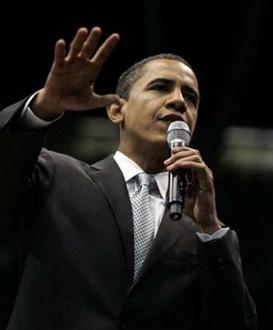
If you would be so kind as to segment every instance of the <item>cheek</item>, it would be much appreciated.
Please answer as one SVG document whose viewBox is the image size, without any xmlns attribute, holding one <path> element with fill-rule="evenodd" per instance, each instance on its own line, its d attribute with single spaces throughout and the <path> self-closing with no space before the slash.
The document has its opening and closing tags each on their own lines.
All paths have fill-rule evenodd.
<svg viewBox="0 0 273 330">
<path fill-rule="evenodd" d="M 146 97 L 138 98 L 131 98 L 126 107 L 125 112 L 125 118 L 124 116 L 125 121 L 131 128 L 135 130 L 148 131 L 153 130 L 155 124 L 156 118 L 157 110 L 161 108 L 161 102 L 157 99 L 153 99 Z"/>
<path fill-rule="evenodd" d="M 190 112 L 189 115 L 189 123 L 190 121 L 192 131 L 193 131 L 196 125 L 197 119 L 197 110 L 194 110 Z"/>
</svg>

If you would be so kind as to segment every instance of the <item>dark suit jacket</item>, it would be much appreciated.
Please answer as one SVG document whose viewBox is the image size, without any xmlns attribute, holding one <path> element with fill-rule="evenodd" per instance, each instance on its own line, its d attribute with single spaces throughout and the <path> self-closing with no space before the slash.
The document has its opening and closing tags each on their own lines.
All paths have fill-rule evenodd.
<svg viewBox="0 0 273 330">
<path fill-rule="evenodd" d="M 132 212 L 125 182 L 119 168 L 111 156 L 91 166 L 65 155 L 41 149 L 44 131 L 22 132 L 16 124 L 23 101 L 0 112 L 0 121 L 3 125 L 0 135 L 1 164 L 0 183 L 1 223 L 15 238 L 27 255 L 19 292 L 9 324 L 8 330 L 106 330 L 129 329 L 133 330 L 152 329 L 172 330 L 215 329 L 255 329 L 256 321 L 255 308 L 246 288 L 241 269 L 238 242 L 235 232 L 230 230 L 223 238 L 203 243 L 196 237 L 197 225 L 187 216 L 177 222 L 170 220 L 167 209 L 151 250 L 137 279 L 133 282 L 133 235 Z"/>
</svg>

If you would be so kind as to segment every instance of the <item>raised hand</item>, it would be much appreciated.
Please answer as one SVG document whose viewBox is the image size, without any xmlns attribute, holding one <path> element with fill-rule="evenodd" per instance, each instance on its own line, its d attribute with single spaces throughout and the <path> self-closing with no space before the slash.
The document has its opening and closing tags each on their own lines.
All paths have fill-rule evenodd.
<svg viewBox="0 0 273 330">
<path fill-rule="evenodd" d="M 192 173 L 192 182 L 186 188 L 184 212 L 196 221 L 197 225 L 198 223 L 205 233 L 211 234 L 221 228 L 221 224 L 217 216 L 215 197 L 215 192 L 212 172 L 203 161 L 198 150 L 186 147 L 179 147 L 174 150 L 173 155 L 165 161 L 165 165 L 168 171 L 179 173 L 180 170 L 190 169 Z"/>
<path fill-rule="evenodd" d="M 61 39 L 56 42 L 54 60 L 46 82 L 44 88 L 40 90 L 33 102 L 32 109 L 36 115 L 44 119 L 50 119 L 57 116 L 61 113 L 68 110 L 73 111 L 83 111 L 107 106 L 113 103 L 120 103 L 119 97 L 115 94 L 97 95 L 94 91 L 94 86 L 99 73 L 104 63 L 110 55 L 119 40 L 119 34 L 111 34 L 98 48 L 98 44 L 102 33 L 100 27 L 93 27 L 90 32 L 83 27 L 78 30 L 71 43 L 67 53 L 65 41 Z"/>
</svg>

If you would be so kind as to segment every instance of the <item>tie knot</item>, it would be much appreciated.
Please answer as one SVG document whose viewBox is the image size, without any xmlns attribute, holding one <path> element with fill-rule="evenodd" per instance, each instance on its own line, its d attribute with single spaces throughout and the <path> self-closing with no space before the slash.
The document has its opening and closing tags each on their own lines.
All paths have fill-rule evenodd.
<svg viewBox="0 0 273 330">
<path fill-rule="evenodd" d="M 149 193 L 151 193 L 157 191 L 157 184 L 153 176 L 149 174 L 142 172 L 137 175 L 136 181 L 138 189 L 140 189 L 144 186 L 148 187 Z"/>
</svg>

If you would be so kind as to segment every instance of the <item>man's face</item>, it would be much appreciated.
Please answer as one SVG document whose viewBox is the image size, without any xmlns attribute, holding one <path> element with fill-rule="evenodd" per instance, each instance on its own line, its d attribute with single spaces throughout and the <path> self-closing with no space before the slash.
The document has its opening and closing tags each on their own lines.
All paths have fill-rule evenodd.
<svg viewBox="0 0 273 330">
<path fill-rule="evenodd" d="M 187 123 L 193 134 L 197 118 L 197 112 L 199 97 L 199 93 L 197 80 L 192 70 L 187 66 L 181 62 L 175 60 L 163 59 L 157 59 L 149 62 L 143 67 L 141 76 L 132 87 L 128 99 L 125 103 L 122 110 L 124 115 L 122 126 L 122 133 L 121 137 L 126 139 L 126 144 L 151 144 L 159 146 L 166 146 L 166 139 L 167 129 L 171 122 L 177 120 L 182 120 Z"/>
</svg>

